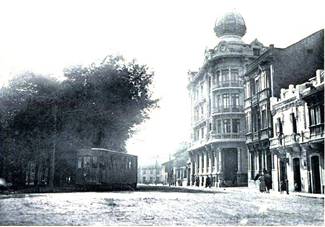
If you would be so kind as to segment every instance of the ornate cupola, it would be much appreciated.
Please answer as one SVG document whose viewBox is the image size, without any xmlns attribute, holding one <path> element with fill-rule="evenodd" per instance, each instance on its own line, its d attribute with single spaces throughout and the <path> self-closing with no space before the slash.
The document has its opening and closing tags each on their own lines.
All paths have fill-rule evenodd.
<svg viewBox="0 0 325 227">
<path fill-rule="evenodd" d="M 231 40 L 235 40 L 239 41 L 244 36 L 246 32 L 246 27 L 245 22 L 242 16 L 237 12 L 229 12 L 224 15 L 221 19 L 217 20 L 215 24 L 214 30 L 217 36 L 222 40 L 228 41 Z"/>
</svg>

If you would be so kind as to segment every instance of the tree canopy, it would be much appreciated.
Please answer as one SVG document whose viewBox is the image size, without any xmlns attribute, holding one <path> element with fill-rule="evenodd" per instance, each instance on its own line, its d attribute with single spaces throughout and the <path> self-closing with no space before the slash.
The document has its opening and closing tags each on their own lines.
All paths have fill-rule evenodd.
<svg viewBox="0 0 325 227">
<path fill-rule="evenodd" d="M 110 57 L 104 59 L 101 63 L 88 66 L 75 66 L 64 70 L 65 80 L 59 81 L 54 78 L 32 73 L 25 73 L 12 79 L 6 87 L 0 89 L 0 112 L 2 145 L 0 160 L 7 165 L 12 165 L 10 169 L 17 169 L 24 166 L 23 160 L 38 157 L 48 158 L 47 148 L 56 143 L 58 149 L 62 152 L 78 148 L 98 147 L 111 149 L 126 153 L 125 146 L 126 141 L 132 134 L 135 126 L 147 119 L 149 111 L 157 106 L 157 100 L 153 99 L 150 90 L 154 73 L 149 72 L 147 65 L 141 65 L 134 61 L 128 63 L 121 57 Z"/>
</svg>

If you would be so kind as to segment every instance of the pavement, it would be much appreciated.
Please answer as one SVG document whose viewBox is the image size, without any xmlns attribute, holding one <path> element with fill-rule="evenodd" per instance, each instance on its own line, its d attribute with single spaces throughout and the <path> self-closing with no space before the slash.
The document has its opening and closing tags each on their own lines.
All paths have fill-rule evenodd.
<svg viewBox="0 0 325 227">
<path fill-rule="evenodd" d="M 182 192 L 208 192 L 212 193 L 225 192 L 236 192 L 240 193 L 244 192 L 251 193 L 257 193 L 257 194 L 261 193 L 257 188 L 245 187 L 226 187 L 218 188 L 214 187 L 208 188 L 204 187 L 188 186 L 178 186 L 156 185 L 138 185 L 138 189 L 141 191 L 145 190 L 170 191 L 177 192 L 175 191 Z M 324 194 L 317 194 L 301 192 L 290 192 L 287 195 L 285 191 L 281 193 L 277 191 L 271 190 L 270 193 L 272 195 L 294 196 L 306 197 L 311 198 L 315 198 L 324 199 Z M 263 194 L 267 194 L 269 193 L 265 193 Z"/>
</svg>

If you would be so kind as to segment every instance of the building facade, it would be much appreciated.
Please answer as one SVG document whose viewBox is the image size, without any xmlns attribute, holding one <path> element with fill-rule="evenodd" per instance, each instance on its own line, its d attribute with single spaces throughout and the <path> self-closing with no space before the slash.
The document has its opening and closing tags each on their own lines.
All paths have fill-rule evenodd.
<svg viewBox="0 0 325 227">
<path fill-rule="evenodd" d="M 147 184 L 159 184 L 163 183 L 162 168 L 161 166 L 156 163 L 155 165 L 151 165 L 139 167 L 138 170 L 138 183 Z"/>
<path fill-rule="evenodd" d="M 324 193 L 324 122 L 323 112 L 324 102 L 324 70 L 316 70 L 316 77 L 311 78 L 308 82 L 296 86 L 290 85 L 288 89 L 282 89 L 280 99 L 276 101 L 271 101 L 271 106 L 273 118 L 274 131 L 273 136 L 270 140 L 270 150 L 274 156 L 273 179 L 274 190 L 279 191 L 284 189 L 280 187 L 286 181 L 289 187 L 289 191 L 320 193 Z"/>
<path fill-rule="evenodd" d="M 216 24 L 214 30 L 220 41 L 214 49 L 205 50 L 205 62 L 198 72 L 189 72 L 189 81 L 188 88 L 191 101 L 191 124 L 192 128 L 191 143 L 188 151 L 190 155 L 190 185 L 205 186 L 207 177 L 211 179 L 212 186 L 224 186 L 247 185 L 247 154 L 245 142 L 244 101 L 243 76 L 245 70 L 245 66 L 262 54 L 266 49 L 261 43 L 256 40 L 249 44 L 243 43 L 242 38 L 246 32 L 246 27 L 244 19 L 239 13 L 233 12 L 224 15 Z"/>
<path fill-rule="evenodd" d="M 246 138 L 246 142 L 248 150 L 248 160 L 249 184 L 253 186 L 253 181 L 257 174 L 261 174 L 264 169 L 272 172 L 273 184 L 278 181 L 276 169 L 277 158 L 275 154 L 270 151 L 270 138 L 274 138 L 274 124 L 271 112 L 271 99 L 276 98 L 280 98 L 281 88 L 287 87 L 291 84 L 300 84 L 306 81 L 318 69 L 323 69 L 324 61 L 324 29 L 313 34 L 286 48 L 275 48 L 271 45 L 269 49 L 250 64 L 247 68 L 245 75 L 245 102 Z M 287 164 L 283 163 L 280 165 L 284 166 Z"/>
</svg>

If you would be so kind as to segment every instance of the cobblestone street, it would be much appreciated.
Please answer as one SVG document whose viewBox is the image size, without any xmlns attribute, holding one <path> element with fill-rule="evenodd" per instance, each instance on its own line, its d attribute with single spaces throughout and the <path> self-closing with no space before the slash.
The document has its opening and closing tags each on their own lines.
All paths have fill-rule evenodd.
<svg viewBox="0 0 325 227">
<path fill-rule="evenodd" d="M 295 195 L 277 194 L 264 194 L 246 189 L 237 189 L 233 190 L 228 188 L 224 190 L 212 191 L 172 192 L 164 191 L 109 192 L 95 193 L 96 192 L 76 193 L 30 194 L 19 194 L 0 197 L 0 225 L 152 225 L 214 225 L 218 224 L 243 225 L 319 225 L 324 224 L 324 199 L 303 197 Z"/>
</svg>

